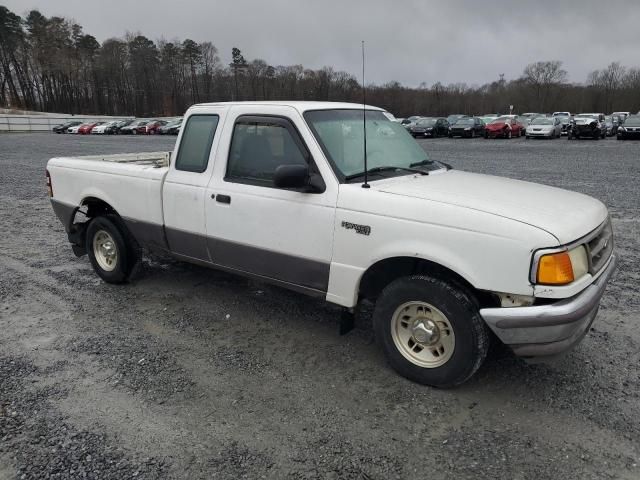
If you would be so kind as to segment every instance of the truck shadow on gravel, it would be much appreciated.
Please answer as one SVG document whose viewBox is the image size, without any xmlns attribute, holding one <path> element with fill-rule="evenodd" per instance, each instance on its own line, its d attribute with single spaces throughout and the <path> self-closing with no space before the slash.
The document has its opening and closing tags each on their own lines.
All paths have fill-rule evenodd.
<svg viewBox="0 0 640 480">
<path fill-rule="evenodd" d="M 579 418 L 587 418 L 600 426 L 620 430 L 640 441 L 640 423 L 637 419 L 640 384 L 640 355 L 624 353 L 634 351 L 634 341 L 631 337 L 615 338 L 604 323 L 593 326 L 584 341 L 574 350 L 548 364 L 529 364 L 512 354 L 506 346 L 494 342 L 487 359 L 475 377 L 466 384 L 448 392 L 438 391 L 438 395 L 474 396 L 478 391 L 491 395 L 506 394 L 520 399 L 540 410 L 559 410 Z M 163 259 L 160 263 L 146 263 L 138 279 L 160 278 L 166 275 L 186 277 L 184 282 L 204 286 L 214 286 L 226 297 L 249 296 L 248 310 L 269 319 L 263 327 L 269 331 L 267 335 L 274 335 L 282 328 L 294 331 L 320 332 L 329 338 L 328 345 L 339 360 L 329 358 L 331 370 L 341 363 L 368 362 L 378 371 L 368 378 L 369 383 L 379 383 L 378 388 L 401 386 L 409 395 L 418 390 L 436 392 L 397 377 L 384 360 L 382 351 L 371 345 L 374 341 L 371 325 L 372 304 L 365 305 L 358 313 L 355 330 L 343 338 L 337 334 L 340 310 L 323 302 L 290 291 L 220 272 Z M 208 331 L 216 320 L 207 315 L 191 317 L 187 315 L 171 322 L 175 327 L 192 329 L 197 332 Z M 227 351 L 230 368 L 245 365 L 272 366 L 273 362 L 259 355 L 243 361 L 241 348 L 239 352 Z M 608 306 L 604 304 L 600 316 L 611 317 Z M 218 297 L 211 296 L 210 302 L 218 302 Z"/>
</svg>

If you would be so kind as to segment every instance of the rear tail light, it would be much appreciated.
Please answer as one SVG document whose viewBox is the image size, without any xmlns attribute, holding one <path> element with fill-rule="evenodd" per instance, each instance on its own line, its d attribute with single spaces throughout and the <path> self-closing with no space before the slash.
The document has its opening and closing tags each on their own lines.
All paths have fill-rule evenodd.
<svg viewBox="0 0 640 480">
<path fill-rule="evenodd" d="M 52 183 L 50 173 L 47 169 L 46 172 L 46 181 L 48 193 L 49 197 L 53 198 L 53 194 Z"/>
</svg>

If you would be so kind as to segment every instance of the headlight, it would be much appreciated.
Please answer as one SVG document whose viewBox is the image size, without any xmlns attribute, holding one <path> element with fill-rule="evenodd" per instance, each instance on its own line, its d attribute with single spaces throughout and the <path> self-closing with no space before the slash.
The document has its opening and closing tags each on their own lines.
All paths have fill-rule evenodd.
<svg viewBox="0 0 640 480">
<path fill-rule="evenodd" d="M 618 129 L 618 131 L 625 131 L 627 130 L 623 127 L 621 125 Z"/>
<path fill-rule="evenodd" d="M 471 127 L 467 127 L 466 126 L 465 131 L 467 131 L 471 130 Z"/>
<path fill-rule="evenodd" d="M 536 279 L 536 283 L 550 285 L 564 285 L 570 283 L 574 280 L 572 264 L 568 252 L 564 251 L 562 252 L 554 253 L 541 256 L 538 261 Z"/>
<path fill-rule="evenodd" d="M 589 267 L 586 249 L 584 246 L 579 246 L 572 249 L 568 252 L 570 257 L 573 270 L 573 275 L 575 279 L 579 279 L 588 272 Z"/>
<path fill-rule="evenodd" d="M 535 283 L 546 285 L 565 285 L 570 283 L 586 274 L 588 270 L 588 263 L 587 254 L 584 246 L 578 246 L 569 251 L 564 251 L 542 255 L 537 260 L 537 269 L 535 273 Z"/>
</svg>

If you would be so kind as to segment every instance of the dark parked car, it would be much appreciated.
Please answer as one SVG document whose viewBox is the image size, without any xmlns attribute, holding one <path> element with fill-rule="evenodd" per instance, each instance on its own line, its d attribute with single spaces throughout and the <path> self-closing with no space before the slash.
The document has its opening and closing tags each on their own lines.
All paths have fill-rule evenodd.
<svg viewBox="0 0 640 480">
<path fill-rule="evenodd" d="M 426 117 L 420 119 L 408 129 L 412 136 L 417 137 L 419 136 L 437 138 L 435 137 L 447 135 L 449 124 L 445 118 L 438 118 Z"/>
<path fill-rule="evenodd" d="M 600 114 L 580 114 L 575 116 L 574 115 L 568 135 L 568 140 L 582 138 L 586 137 L 596 139 L 605 138 L 606 134 L 606 128 L 604 120 L 604 115 Z"/>
<path fill-rule="evenodd" d="M 631 115 L 626 118 L 623 124 L 618 127 L 617 134 L 617 140 L 636 139 L 640 139 L 640 115 Z"/>
<path fill-rule="evenodd" d="M 461 118 L 469 117 L 467 116 L 469 115 L 459 114 L 452 114 L 447 117 L 447 121 L 448 121 L 450 125 L 452 125 Z"/>
<path fill-rule="evenodd" d="M 138 120 L 132 122 L 128 125 L 121 128 L 120 130 L 120 134 L 132 134 L 145 133 L 145 127 L 150 120 Z"/>
<path fill-rule="evenodd" d="M 464 117 L 457 120 L 454 124 L 450 125 L 448 135 L 450 137 L 458 136 L 463 137 L 473 138 L 477 136 L 485 136 L 485 123 L 478 117 Z"/>
<path fill-rule="evenodd" d="M 401 123 L 407 131 L 410 131 L 410 128 L 415 125 L 417 121 L 424 117 L 418 116 L 410 116 L 402 121 Z"/>
<path fill-rule="evenodd" d="M 111 135 L 118 135 L 120 132 L 120 130 L 133 122 L 133 120 L 119 120 L 121 121 L 116 122 L 112 125 L 104 129 L 104 133 Z"/>
<path fill-rule="evenodd" d="M 181 118 L 169 122 L 158 129 L 157 133 L 161 135 L 176 135 L 179 133 L 183 118 Z"/>
<path fill-rule="evenodd" d="M 56 126 L 51 130 L 55 133 L 60 134 L 62 134 L 67 133 L 67 129 L 74 126 L 80 125 L 83 122 L 79 121 L 70 121 Z"/>
</svg>

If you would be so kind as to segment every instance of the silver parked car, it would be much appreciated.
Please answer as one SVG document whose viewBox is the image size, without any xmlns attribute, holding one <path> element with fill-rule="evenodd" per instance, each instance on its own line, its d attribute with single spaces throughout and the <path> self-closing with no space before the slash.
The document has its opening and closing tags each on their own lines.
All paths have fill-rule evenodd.
<svg viewBox="0 0 640 480">
<path fill-rule="evenodd" d="M 543 138 L 560 138 L 562 131 L 562 123 L 559 117 L 551 117 L 541 116 L 532 119 L 526 129 L 525 133 L 526 139 L 534 138 L 538 137 Z"/>
</svg>

